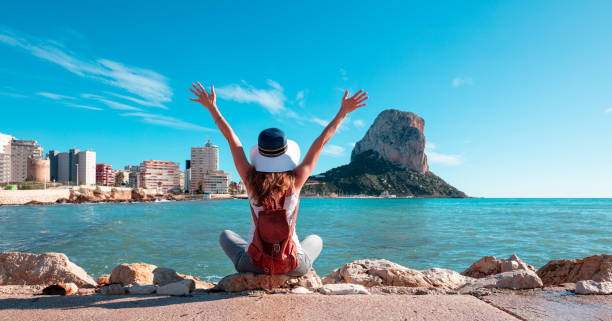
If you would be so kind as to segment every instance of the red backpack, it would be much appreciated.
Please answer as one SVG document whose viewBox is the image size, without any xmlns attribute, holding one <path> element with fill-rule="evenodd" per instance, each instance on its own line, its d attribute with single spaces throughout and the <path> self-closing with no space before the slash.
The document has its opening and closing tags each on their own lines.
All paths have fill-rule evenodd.
<svg viewBox="0 0 612 321">
<path fill-rule="evenodd" d="M 297 247 L 292 238 L 295 226 L 299 204 L 299 199 L 291 222 L 288 221 L 286 209 L 284 209 L 285 197 L 284 195 L 277 206 L 273 208 L 265 208 L 260 211 L 257 218 L 251 205 L 251 212 L 255 227 L 253 239 L 248 249 L 248 252 L 254 264 L 264 271 L 264 273 L 269 275 L 276 274 L 286 274 L 294 271 L 298 266 L 298 256 Z"/>
</svg>

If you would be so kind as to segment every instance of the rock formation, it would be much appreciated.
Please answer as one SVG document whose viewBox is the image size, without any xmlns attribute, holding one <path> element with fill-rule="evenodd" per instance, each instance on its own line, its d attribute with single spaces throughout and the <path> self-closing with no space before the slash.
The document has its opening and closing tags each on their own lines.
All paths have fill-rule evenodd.
<svg viewBox="0 0 612 321">
<path fill-rule="evenodd" d="M 143 263 L 132 263 L 128 264 L 124 263 L 116 266 L 112 271 L 108 282 L 112 284 L 120 284 L 124 286 L 135 286 L 156 285 L 161 286 L 189 279 L 193 280 L 197 287 L 198 288 L 212 288 L 211 284 L 203 281 L 196 277 L 179 273 L 172 269 L 168 268 L 161 268 L 151 264 Z"/>
<path fill-rule="evenodd" d="M 356 143 L 351 155 L 351 162 L 359 154 L 371 150 L 376 152 L 384 159 L 400 165 L 403 169 L 412 170 L 422 174 L 428 173 L 428 166 L 425 151 L 424 120 L 416 114 L 409 112 L 405 112 L 393 109 L 389 109 L 380 113 L 365 135 L 360 141 Z"/>
<path fill-rule="evenodd" d="M 306 275 L 299 277 L 292 277 L 285 275 L 268 275 L 248 273 L 237 273 L 225 277 L 219 282 L 215 288 L 216 290 L 228 292 L 238 292 L 250 290 L 266 290 L 282 288 L 288 288 L 303 287 L 312 290 L 316 290 L 322 286 L 321 280 L 312 268 Z"/>
<path fill-rule="evenodd" d="M 537 270 L 537 274 L 542 280 L 545 285 L 556 285 L 564 283 L 575 283 L 582 280 L 592 280 L 600 282 L 612 282 L 612 255 L 599 254 L 580 259 L 568 260 L 554 260 L 550 261 L 544 266 Z"/>
<path fill-rule="evenodd" d="M 61 253 L 48 253 L 38 254 L 15 252 L 4 252 L 0 254 L 0 285 L 51 285 L 61 283 L 73 283 L 80 287 L 95 287 L 96 283 L 82 268 L 71 262 L 65 254 Z"/>
<path fill-rule="evenodd" d="M 427 288 L 431 287 L 443 289 L 454 289 L 468 282 L 469 278 L 461 275 L 454 271 L 436 268 L 424 271 L 413 270 L 384 259 L 371 260 L 367 259 L 353 261 L 342 266 L 323 278 L 323 284 L 348 283 L 360 284 L 367 287 L 382 286 L 421 287 Z"/>
<path fill-rule="evenodd" d="M 542 287 L 543 283 L 536 273 L 530 270 L 514 270 L 512 271 L 494 274 L 478 279 L 474 279 L 457 289 L 461 293 L 469 293 L 475 290 L 483 288 L 521 289 L 530 289 Z"/>
<path fill-rule="evenodd" d="M 603 295 L 607 295 L 612 294 L 612 282 L 599 282 L 591 280 L 585 280 L 577 282 L 576 285 L 575 294 L 586 294 Z"/>
<path fill-rule="evenodd" d="M 533 266 L 529 265 L 524 262 L 515 254 L 513 254 L 507 259 L 498 259 L 493 256 L 486 256 L 475 262 L 468 269 L 461 273 L 462 275 L 477 278 L 482 278 L 491 275 L 517 270 L 528 270 L 534 272 L 536 271 Z"/>
<path fill-rule="evenodd" d="M 376 196 L 388 194 L 400 196 L 435 197 L 467 197 L 464 193 L 456 189 L 428 170 L 427 158 L 424 151 L 425 147 L 424 122 L 422 118 L 412 113 L 395 110 L 386 110 L 381 112 L 362 140 L 358 142 L 352 152 L 350 163 L 309 178 L 303 189 L 303 194 L 316 194 L 323 195 L 342 194 L 357 195 L 362 194 Z"/>
</svg>

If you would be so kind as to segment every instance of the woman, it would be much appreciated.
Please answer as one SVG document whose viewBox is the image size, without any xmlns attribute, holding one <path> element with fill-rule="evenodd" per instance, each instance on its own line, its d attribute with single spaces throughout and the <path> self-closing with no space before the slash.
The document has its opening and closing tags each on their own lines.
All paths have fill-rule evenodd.
<svg viewBox="0 0 612 321">
<path fill-rule="evenodd" d="M 255 264 L 251 256 L 255 241 L 259 241 L 259 233 L 255 230 L 263 228 L 260 224 L 256 225 L 257 221 L 266 210 L 278 208 L 284 209 L 287 217 L 286 222 L 292 222 L 290 226 L 290 238 L 295 244 L 298 258 L 293 267 L 287 274 L 294 276 L 300 276 L 306 274 L 322 250 L 322 239 L 315 235 L 310 235 L 300 242 L 295 232 L 295 222 L 301 189 L 312 172 L 324 146 L 334 135 L 344 118 L 355 109 L 365 106 L 367 92 L 359 91 L 349 99 L 347 89 L 342 100 L 340 110 L 311 146 L 302 162 L 298 164 L 300 156 L 299 148 L 295 142 L 287 140 L 283 132 L 274 128 L 266 129 L 259 134 L 258 144 L 250 150 L 251 163 L 248 162 L 241 143 L 232 129 L 222 116 L 217 108 L 214 86 L 207 92 L 198 81 L 190 90 L 198 97 L 189 99 L 203 105 L 211 114 L 216 124 L 228 142 L 237 171 L 247 188 L 253 221 L 249 236 L 249 242 L 245 241 L 237 234 L 228 230 L 223 231 L 220 237 L 221 246 L 234 265 L 238 272 L 264 273 L 259 262 Z"/>
</svg>

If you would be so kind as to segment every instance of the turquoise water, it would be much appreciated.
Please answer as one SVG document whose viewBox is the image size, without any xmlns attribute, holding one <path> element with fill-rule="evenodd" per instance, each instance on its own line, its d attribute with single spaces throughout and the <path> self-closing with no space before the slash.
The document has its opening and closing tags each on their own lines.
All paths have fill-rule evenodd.
<svg viewBox="0 0 612 321">
<path fill-rule="evenodd" d="M 385 258 L 411 268 L 422 269 L 441 267 L 462 271 L 485 254 L 504 258 L 515 252 L 525 261 L 537 268 L 552 259 L 574 258 L 603 253 L 612 254 L 612 199 L 302 199 L 297 225 L 299 238 L 315 233 L 324 239 L 324 249 L 314 266 L 320 275 L 325 275 L 344 263 L 361 258 Z M 218 235 L 224 229 L 231 229 L 246 237 L 251 219 L 246 200 L 225 200 L 152 203 L 59 205 L 45 206 L 0 206 L 0 251 L 22 251 L 38 253 L 49 251 L 62 252 L 96 278 L 100 273 L 109 273 L 115 265 L 125 262 L 146 262 L 212 280 L 233 272 L 233 267 L 218 245 Z"/>
</svg>

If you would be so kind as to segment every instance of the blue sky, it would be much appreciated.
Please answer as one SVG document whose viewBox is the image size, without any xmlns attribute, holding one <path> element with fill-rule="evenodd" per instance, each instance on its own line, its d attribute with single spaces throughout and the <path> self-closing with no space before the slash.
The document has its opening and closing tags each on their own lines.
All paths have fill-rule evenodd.
<svg viewBox="0 0 612 321">
<path fill-rule="evenodd" d="M 354 1 L 333 5 L 327 2 L 296 4 L 266 2 L 234 4 L 205 1 L 177 3 L 123 1 L 98 3 L 21 1 L 4 4 L 0 14 L 0 131 L 24 139 L 37 139 L 45 149 L 91 148 L 97 152 L 98 162 L 107 162 L 118 168 L 147 159 L 169 160 L 184 163 L 192 146 L 204 145 L 207 135 L 220 147 L 220 166 L 238 180 L 226 142 L 204 109 L 190 100 L 189 84 L 197 80 L 217 88 L 219 108 L 247 148 L 253 145 L 261 128 L 280 127 L 305 150 L 336 112 L 344 88 L 354 91 L 363 88 L 370 93 L 369 105 L 353 113 L 329 144 L 315 171 L 320 172 L 349 162 L 352 144 L 361 139 L 379 112 L 390 107 L 414 112 L 425 119 L 430 169 L 453 185 L 473 196 L 498 197 L 612 197 L 612 44 L 610 40 L 612 1 L 500 1 L 420 3 L 404 1 L 375 3 Z"/>
</svg>

